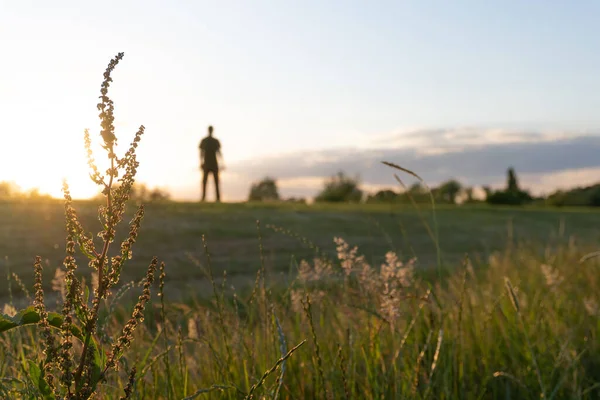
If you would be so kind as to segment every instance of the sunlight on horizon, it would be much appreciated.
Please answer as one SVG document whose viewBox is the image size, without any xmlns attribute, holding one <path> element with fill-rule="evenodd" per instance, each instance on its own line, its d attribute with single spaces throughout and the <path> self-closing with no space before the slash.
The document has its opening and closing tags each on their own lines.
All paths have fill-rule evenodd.
<svg viewBox="0 0 600 400">
<path fill-rule="evenodd" d="M 4 164 L 0 181 L 13 182 L 21 192 L 26 193 L 37 189 L 40 194 L 50 195 L 55 198 L 63 198 L 62 186 L 63 180 L 67 181 L 73 199 L 88 199 L 94 197 L 102 190 L 89 179 L 89 169 L 87 162 L 82 128 L 78 140 L 73 139 L 69 140 L 67 135 L 62 135 L 57 132 L 31 133 L 27 140 L 30 144 L 22 146 L 15 146 L 15 148 L 26 148 L 24 152 L 18 151 L 6 152 L 0 164 Z M 94 153 L 100 171 L 106 171 L 105 152 L 98 144 L 100 138 L 97 133 L 91 133 Z M 117 146 L 117 154 L 119 155 L 126 150 Z"/>
</svg>

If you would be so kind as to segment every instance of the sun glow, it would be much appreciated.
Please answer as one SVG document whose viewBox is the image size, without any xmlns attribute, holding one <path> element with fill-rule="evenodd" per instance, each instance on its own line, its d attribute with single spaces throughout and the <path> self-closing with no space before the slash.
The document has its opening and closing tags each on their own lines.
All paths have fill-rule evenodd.
<svg viewBox="0 0 600 400">
<path fill-rule="evenodd" d="M 89 179 L 89 170 L 86 159 L 82 132 L 79 138 L 74 135 L 68 135 L 70 140 L 52 140 L 56 138 L 66 139 L 65 135 L 47 135 L 33 134 L 28 139 L 12 140 L 3 145 L 2 157 L 0 161 L 0 181 L 14 182 L 23 193 L 36 190 L 41 194 L 45 194 L 57 198 L 62 198 L 62 183 L 65 179 L 69 185 L 73 199 L 91 198 L 101 190 Z M 102 149 L 96 149 L 95 154 L 99 159 L 102 155 Z"/>
</svg>

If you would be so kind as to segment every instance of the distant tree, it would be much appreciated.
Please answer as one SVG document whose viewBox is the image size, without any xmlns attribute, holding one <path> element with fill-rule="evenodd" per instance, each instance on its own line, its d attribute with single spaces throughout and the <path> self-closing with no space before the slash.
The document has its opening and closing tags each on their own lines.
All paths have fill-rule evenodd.
<svg viewBox="0 0 600 400">
<path fill-rule="evenodd" d="M 557 191 L 549 195 L 546 199 L 546 203 L 547 205 L 556 206 L 564 206 L 567 195 L 567 192 L 566 192 L 562 190 L 557 190 Z"/>
<path fill-rule="evenodd" d="M 507 170 L 507 185 L 506 189 L 493 192 L 490 190 L 487 194 L 486 201 L 491 204 L 506 205 L 521 205 L 530 203 L 535 199 L 526 191 L 519 189 L 516 173 L 512 167 Z"/>
<path fill-rule="evenodd" d="M 134 201 L 138 203 L 146 203 L 155 202 L 166 201 L 170 200 L 170 193 L 163 189 L 156 187 L 151 189 L 145 184 L 136 182 L 133 186 L 131 191 L 130 198 Z"/>
<path fill-rule="evenodd" d="M 458 195 L 462 189 L 462 185 L 457 181 L 453 179 L 443 183 L 437 188 L 437 193 L 440 199 L 445 202 L 452 204 L 456 204 L 456 200 Z"/>
<path fill-rule="evenodd" d="M 250 191 L 248 199 L 250 201 L 276 201 L 280 199 L 276 182 L 273 178 L 267 177 L 259 182 L 252 185 Z"/>
<path fill-rule="evenodd" d="M 483 186 L 482 188 L 485 194 L 485 198 L 486 200 L 492 195 L 493 191 L 491 187 L 486 185 L 487 186 Z"/>
<path fill-rule="evenodd" d="M 129 199 L 138 204 L 143 203 L 147 203 L 164 201 L 168 201 L 171 199 L 171 195 L 167 190 L 156 187 L 150 189 L 145 183 L 141 183 L 135 182 L 132 187 L 130 193 Z M 91 199 L 98 201 L 104 200 L 105 196 L 101 193 L 99 193 Z M 113 187 L 117 188 L 121 184 L 113 184 Z"/>
<path fill-rule="evenodd" d="M 24 193 L 21 194 L 20 197 L 35 200 L 46 200 L 53 199 L 51 198 L 53 197 L 48 194 L 46 194 L 40 193 L 39 188 L 33 188 Z"/>
<path fill-rule="evenodd" d="M 590 204 L 588 205 L 595 207 L 600 207 L 600 185 L 595 185 L 591 191 L 590 198 Z"/>
<path fill-rule="evenodd" d="M 144 202 L 148 200 L 149 194 L 149 190 L 146 184 L 140 183 L 134 183 L 134 184 L 130 193 L 130 198 L 135 201 Z"/>
<path fill-rule="evenodd" d="M 302 197 L 289 197 L 291 198 L 287 198 L 283 201 L 290 203 L 305 204 L 306 204 L 306 199 Z"/>
<path fill-rule="evenodd" d="M 419 182 L 415 182 L 408 188 L 408 192 L 409 192 L 412 194 L 422 194 L 426 191 L 422 184 Z"/>
<path fill-rule="evenodd" d="M 467 203 L 471 203 L 475 202 L 474 193 L 474 188 L 472 187 L 466 187 L 462 190 L 464 190 L 465 198 L 464 202 Z"/>
<path fill-rule="evenodd" d="M 533 198 L 526 192 L 522 191 L 516 192 L 505 191 L 494 191 L 487 199 L 488 204 L 503 205 L 521 205 L 532 202 Z"/>
<path fill-rule="evenodd" d="M 430 194 L 428 190 L 424 185 L 419 182 L 414 182 L 408 189 L 403 192 L 399 194 L 399 198 L 398 201 L 402 203 L 412 203 L 413 201 L 416 203 L 428 203 L 431 201 Z M 436 189 L 434 188 L 431 193 L 436 197 Z"/>
<path fill-rule="evenodd" d="M 20 191 L 19 190 L 14 183 L 10 182 L 3 181 L 1 182 L 0 183 L 0 199 L 13 197 L 18 196 Z"/>
<path fill-rule="evenodd" d="M 394 191 L 389 189 L 377 191 L 374 195 L 370 195 L 367 199 L 367 203 L 388 203 L 397 202 L 399 198 L 399 194 Z"/>
<path fill-rule="evenodd" d="M 518 182 L 516 174 L 514 168 L 510 167 L 507 172 L 507 191 L 516 193 L 519 192 Z"/>
<path fill-rule="evenodd" d="M 359 186 L 359 182 L 358 178 L 353 178 L 346 176 L 343 172 L 339 172 L 337 175 L 333 176 L 326 181 L 322 190 L 315 199 L 315 201 L 320 202 L 360 202 L 362 198 L 363 193 Z"/>
<path fill-rule="evenodd" d="M 170 193 L 162 189 L 158 188 L 153 188 L 147 195 L 147 200 L 144 201 L 153 202 L 161 202 L 170 200 Z"/>
<path fill-rule="evenodd" d="M 559 190 L 549 195 L 545 200 L 545 204 L 553 206 L 587 206 L 596 207 L 600 206 L 600 184 L 584 187 L 578 187 L 567 191 L 563 190 Z"/>
</svg>

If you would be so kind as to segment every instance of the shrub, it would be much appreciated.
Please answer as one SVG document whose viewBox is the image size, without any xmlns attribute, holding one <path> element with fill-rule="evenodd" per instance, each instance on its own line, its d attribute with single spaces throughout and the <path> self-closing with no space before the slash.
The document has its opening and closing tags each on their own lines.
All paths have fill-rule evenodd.
<svg viewBox="0 0 600 400">
<path fill-rule="evenodd" d="M 530 203 L 533 199 L 527 192 L 521 191 L 516 192 L 506 191 L 495 191 L 488 196 L 486 200 L 489 204 L 500 205 L 521 205 L 525 204 Z"/>
<path fill-rule="evenodd" d="M 363 193 L 359 186 L 359 182 L 358 178 L 353 178 L 346 176 L 343 172 L 339 172 L 337 175 L 333 176 L 326 181 L 322 190 L 314 200 L 318 202 L 349 202 L 356 203 L 361 201 Z"/>
<path fill-rule="evenodd" d="M 289 197 L 291 198 L 286 198 L 284 201 L 288 203 L 302 204 L 306 204 L 306 199 L 302 197 Z"/>
<path fill-rule="evenodd" d="M 423 203 L 430 203 L 431 199 L 430 195 L 426 187 L 419 182 L 416 182 L 410 186 L 405 192 L 401 193 L 402 202 L 409 204 L 413 202 L 420 204 Z"/>
<path fill-rule="evenodd" d="M 546 198 L 546 204 L 554 206 L 587 206 L 596 207 L 600 206 L 600 184 L 590 186 L 575 188 L 568 191 L 557 191 Z"/>
<path fill-rule="evenodd" d="M 267 177 L 262 180 L 252 185 L 250 191 L 248 199 L 250 201 L 276 201 L 280 199 L 276 182 L 273 178 Z"/>
<path fill-rule="evenodd" d="M 388 189 L 384 190 L 380 190 L 373 195 L 369 195 L 366 201 L 368 203 L 393 203 L 399 201 L 399 195 L 395 191 Z"/>
<path fill-rule="evenodd" d="M 166 190 L 158 187 L 150 188 L 145 184 L 136 182 L 131 186 L 130 192 L 129 199 L 137 204 L 169 201 L 171 197 L 170 193 Z M 94 198 L 94 200 L 103 200 L 105 196 L 101 191 Z M 116 189 L 121 185 L 117 182 L 112 185 Z"/>
<path fill-rule="evenodd" d="M 135 183 L 132 188 L 130 198 L 137 203 L 145 203 L 166 201 L 170 200 L 170 193 L 166 190 L 158 187 L 150 188 L 144 184 L 139 184 Z"/>
</svg>

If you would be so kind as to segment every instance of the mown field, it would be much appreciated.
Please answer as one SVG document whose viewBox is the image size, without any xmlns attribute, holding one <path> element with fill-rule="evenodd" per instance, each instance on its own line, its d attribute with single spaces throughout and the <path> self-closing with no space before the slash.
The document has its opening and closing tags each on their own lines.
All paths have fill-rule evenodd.
<svg viewBox="0 0 600 400">
<path fill-rule="evenodd" d="M 582 245 L 600 244 L 600 212 L 592 209 L 537 209 L 476 207 L 437 207 L 435 215 L 427 205 L 418 210 L 411 206 L 369 205 L 293 205 L 167 203 L 147 205 L 139 240 L 134 249 L 135 256 L 124 270 L 123 281 L 140 279 L 153 255 L 165 261 L 169 272 L 168 286 L 178 292 L 202 287 L 205 274 L 193 259 L 205 262 L 202 236 L 206 239 L 216 277 L 224 271 L 243 285 L 247 279 L 252 282 L 261 262 L 259 245 L 262 241 L 265 268 L 272 278 L 285 278 L 300 259 L 315 256 L 315 246 L 328 255 L 335 255 L 334 237 L 343 237 L 350 245 L 357 245 L 368 259 L 375 264 L 383 262 L 386 251 L 393 250 L 403 257 L 418 257 L 417 267 L 422 269 L 435 267 L 438 263 L 435 241 L 437 223 L 442 262 L 447 266 L 458 265 L 467 252 L 474 262 L 485 259 L 494 251 L 503 249 L 509 241 L 543 246 L 571 239 L 580 241 Z M 17 273 L 28 285 L 32 284 L 34 256 L 40 255 L 45 262 L 48 283 L 55 268 L 63 264 L 65 244 L 64 208 L 61 201 L 51 202 L 0 202 L 0 254 L 3 270 Z M 74 203 L 84 226 L 94 233 L 101 229 L 96 215 L 98 203 L 83 201 Z M 118 240 L 128 233 L 128 227 L 122 223 Z M 6 295 L 6 285 L 0 285 L 0 296 Z M 130 220 L 133 211 L 132 207 L 124 223 Z"/>
<path fill-rule="evenodd" d="M 148 205 L 132 258 L 124 268 L 122 282 L 141 281 L 153 254 L 166 262 L 164 296 L 158 296 L 161 278 L 151 286 L 152 295 L 118 370 L 97 386 L 96 398 L 119 399 L 126 391 L 131 399 L 538 399 L 600 399 L 600 258 L 581 259 L 600 248 L 600 212 L 586 209 L 547 209 L 460 207 L 417 210 L 411 207 L 348 205 L 280 205 L 167 203 Z M 43 256 L 46 302 L 51 310 L 58 293 L 50 282 L 64 255 L 64 228 L 62 203 L 0 203 L 0 253 L 4 256 L 4 273 L 16 272 L 32 294 L 34 255 Z M 13 319 L 3 315 L 0 328 L 0 398 L 51 398 L 35 364 L 44 359 L 40 327 L 24 326 L 8 330 L 9 324 L 25 325 L 20 313 Z M 139 284 L 103 302 L 97 339 L 99 365 L 118 340 L 142 289 Z M 99 231 L 95 203 L 75 202 L 84 227 Z M 25 305 L 17 281 L 7 279 L 0 292 L 5 301 L 12 299 L 17 309 Z M 212 263 L 208 264 L 201 237 L 205 236 Z M 65 367 L 58 365 L 55 379 L 65 379 Z M 83 262 L 76 274 L 89 271 Z M 73 340 L 77 355 L 81 350 L 80 342 Z M 118 239 L 128 233 L 125 224 Z"/>
</svg>

